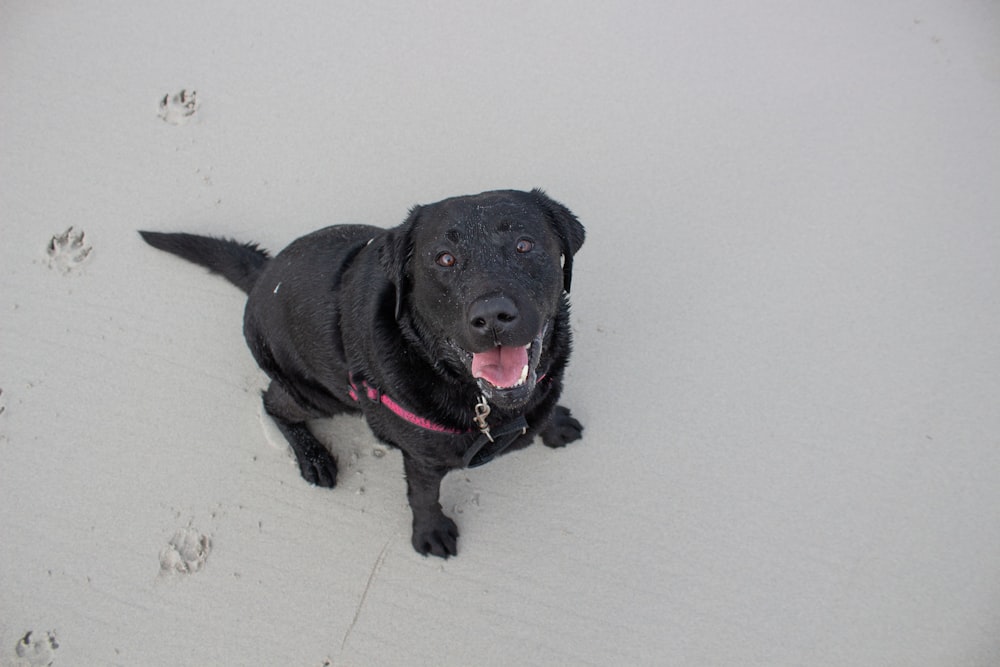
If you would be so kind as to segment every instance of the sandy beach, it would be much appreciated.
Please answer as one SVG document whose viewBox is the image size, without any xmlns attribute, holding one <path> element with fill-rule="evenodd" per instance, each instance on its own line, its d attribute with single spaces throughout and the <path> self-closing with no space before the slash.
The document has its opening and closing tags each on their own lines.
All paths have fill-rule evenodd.
<svg viewBox="0 0 1000 667">
<path fill-rule="evenodd" d="M 0 665 L 338 665 L 989 666 L 1000 662 L 1000 5 L 986 0 L 901 2 L 505 3 L 149 3 L 112 1 L 96 3 L 6 2 L 0 13 Z M 185 231 L 254 241 L 274 252 L 311 230 L 336 223 L 399 224 L 413 205 L 491 189 L 537 187 L 568 206 L 588 229 L 576 259 L 572 294 L 575 349 L 562 400 L 586 426 L 583 440 L 559 451 L 537 445 L 445 478 L 441 504 L 462 530 L 458 557 L 442 560 L 413 552 L 401 454 L 378 443 L 359 418 L 345 417 L 313 424 L 341 465 L 337 489 L 310 487 L 259 402 L 267 383 L 241 338 L 244 295 L 223 280 L 145 245 L 135 230 Z"/>
</svg>

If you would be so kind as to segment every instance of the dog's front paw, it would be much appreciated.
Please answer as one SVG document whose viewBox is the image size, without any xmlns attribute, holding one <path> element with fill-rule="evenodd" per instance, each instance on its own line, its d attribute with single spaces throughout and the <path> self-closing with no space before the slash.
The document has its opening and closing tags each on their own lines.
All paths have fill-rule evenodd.
<svg viewBox="0 0 1000 667">
<path fill-rule="evenodd" d="M 457 555 L 457 540 L 459 535 L 456 523 L 442 513 L 438 513 L 437 515 L 423 520 L 414 519 L 412 541 L 413 546 L 417 552 L 425 556 L 429 554 L 445 558 L 450 556 Z"/>
<path fill-rule="evenodd" d="M 549 423 L 541 433 L 544 445 L 554 448 L 562 447 L 581 438 L 583 427 L 580 422 L 571 415 L 570 410 L 562 406 L 556 406 Z"/>
</svg>

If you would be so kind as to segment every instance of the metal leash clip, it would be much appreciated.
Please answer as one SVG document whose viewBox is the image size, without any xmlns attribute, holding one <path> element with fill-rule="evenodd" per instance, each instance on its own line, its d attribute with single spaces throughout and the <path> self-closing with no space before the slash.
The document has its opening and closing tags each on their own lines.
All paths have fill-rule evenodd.
<svg viewBox="0 0 1000 667">
<path fill-rule="evenodd" d="M 476 416 L 473 418 L 482 434 L 486 436 L 491 443 L 494 442 L 487 420 L 491 410 L 485 396 L 481 395 L 480 400 L 475 406 L 475 410 Z"/>
</svg>

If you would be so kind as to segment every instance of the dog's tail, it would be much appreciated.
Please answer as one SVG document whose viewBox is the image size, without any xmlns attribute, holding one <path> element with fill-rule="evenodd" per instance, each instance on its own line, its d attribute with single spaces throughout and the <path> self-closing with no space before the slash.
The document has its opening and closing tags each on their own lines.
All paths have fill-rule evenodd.
<svg viewBox="0 0 1000 667">
<path fill-rule="evenodd" d="M 242 244 L 233 240 L 182 233 L 167 233 L 140 231 L 139 233 L 146 242 L 156 248 L 179 256 L 189 261 L 207 268 L 213 272 L 221 275 L 248 294 L 270 258 L 269 254 L 252 243 Z"/>
</svg>

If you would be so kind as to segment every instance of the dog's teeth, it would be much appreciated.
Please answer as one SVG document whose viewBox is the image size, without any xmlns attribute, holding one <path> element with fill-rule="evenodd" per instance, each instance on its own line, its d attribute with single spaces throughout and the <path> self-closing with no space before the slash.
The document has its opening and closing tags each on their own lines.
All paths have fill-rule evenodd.
<svg viewBox="0 0 1000 667">
<path fill-rule="evenodd" d="M 520 377 L 516 385 L 514 386 L 520 386 L 524 384 L 527 378 L 529 371 L 529 366 L 525 365 L 522 369 Z"/>
</svg>

